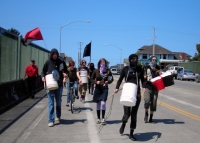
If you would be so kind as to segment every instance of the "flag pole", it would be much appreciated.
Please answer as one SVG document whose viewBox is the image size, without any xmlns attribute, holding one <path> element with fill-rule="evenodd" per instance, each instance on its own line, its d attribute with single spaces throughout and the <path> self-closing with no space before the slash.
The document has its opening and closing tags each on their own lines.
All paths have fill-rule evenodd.
<svg viewBox="0 0 200 143">
<path fill-rule="evenodd" d="M 46 47 L 46 49 L 48 49 L 46 45 L 46 43 L 44 39 L 43 40 Z"/>
</svg>

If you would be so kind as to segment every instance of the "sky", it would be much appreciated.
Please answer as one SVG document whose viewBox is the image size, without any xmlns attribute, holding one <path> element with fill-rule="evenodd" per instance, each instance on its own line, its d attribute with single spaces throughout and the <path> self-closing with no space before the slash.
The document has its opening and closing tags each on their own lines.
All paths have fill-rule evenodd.
<svg viewBox="0 0 200 143">
<path fill-rule="evenodd" d="M 155 44 L 159 45 L 173 52 L 184 52 L 194 57 L 196 51 L 196 44 L 200 44 L 200 0 L 58 0 L 54 1 L 46 0 L 31 0 L 33 1 L 22 0 L 18 1 L 14 0 L 2 0 L 0 6 L 0 27 L 7 29 L 14 28 L 18 30 L 23 37 L 24 37 L 27 32 L 37 27 L 39 27 L 44 40 L 33 41 L 33 43 L 49 50 L 53 48 L 57 48 L 59 52 L 64 53 L 73 59 L 77 65 L 78 57 L 78 52 L 83 53 L 85 46 L 91 42 L 91 60 L 96 66 L 99 59 L 104 58 L 110 62 L 110 66 L 112 66 L 123 62 L 123 59 L 128 58 L 130 54 L 134 53 L 143 46 L 153 45 L 153 28 L 155 28 Z M 88 62 L 90 62 L 90 57 L 83 57 Z M 90 24 L 85 21 L 90 19 Z M 60 30 L 63 25 L 65 26 Z"/>
</svg>

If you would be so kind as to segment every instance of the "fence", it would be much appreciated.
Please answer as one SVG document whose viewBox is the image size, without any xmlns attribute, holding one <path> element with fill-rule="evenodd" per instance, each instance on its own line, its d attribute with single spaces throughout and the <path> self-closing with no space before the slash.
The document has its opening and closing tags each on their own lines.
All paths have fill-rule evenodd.
<svg viewBox="0 0 200 143">
<path fill-rule="evenodd" d="M 190 69 L 194 72 L 199 74 L 200 72 L 200 62 L 198 61 L 194 61 L 192 62 L 186 62 L 178 63 L 178 66 L 181 66 L 185 68 L 186 69 Z"/>
<path fill-rule="evenodd" d="M 49 51 L 37 45 L 32 43 L 27 46 L 23 45 L 22 38 L 11 33 L 10 33 L 4 29 L 0 28 L 0 83 L 2 83 L 10 81 L 22 79 L 23 77 L 26 66 L 30 64 L 30 60 L 34 59 L 35 60 L 35 64 L 38 66 L 39 70 L 39 74 L 41 73 L 44 62 L 48 59 L 48 55 Z"/>
<path fill-rule="evenodd" d="M 27 46 L 24 45 L 22 41 L 22 37 L 15 35 L 0 27 L 0 94 L 0 111 L 3 111 L 4 109 L 22 101 L 27 98 L 27 86 L 26 81 L 23 81 L 24 74 L 26 66 L 28 66 L 29 65 L 31 60 L 35 60 L 35 64 L 37 65 L 39 70 L 39 74 L 41 74 L 42 69 L 45 62 L 48 58 L 49 51 L 37 45 L 32 43 Z M 43 84 L 44 83 L 40 82 L 36 85 L 36 91 L 43 89 Z M 41 80 L 40 76 L 39 79 L 37 80 Z"/>
</svg>

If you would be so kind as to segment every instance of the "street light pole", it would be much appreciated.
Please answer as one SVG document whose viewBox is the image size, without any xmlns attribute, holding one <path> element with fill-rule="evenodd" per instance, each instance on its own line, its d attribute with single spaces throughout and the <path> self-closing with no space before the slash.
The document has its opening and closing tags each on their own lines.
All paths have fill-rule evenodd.
<svg viewBox="0 0 200 143">
<path fill-rule="evenodd" d="M 60 54 L 61 52 L 61 34 L 62 28 L 72 23 L 79 22 L 85 22 L 90 23 L 90 20 L 75 20 L 77 21 L 73 21 L 66 24 L 60 27 Z"/>
<path fill-rule="evenodd" d="M 122 49 L 114 45 L 111 45 L 105 44 L 105 46 L 113 46 L 119 49 L 120 51 L 120 73 L 121 71 L 121 61 L 122 53 Z"/>
</svg>

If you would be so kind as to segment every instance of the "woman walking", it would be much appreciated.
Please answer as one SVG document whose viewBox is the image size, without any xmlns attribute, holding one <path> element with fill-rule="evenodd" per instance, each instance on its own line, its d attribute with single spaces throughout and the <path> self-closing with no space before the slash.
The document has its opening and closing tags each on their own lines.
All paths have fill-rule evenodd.
<svg viewBox="0 0 200 143">
<path fill-rule="evenodd" d="M 106 104 L 108 93 L 108 84 L 111 84 L 113 82 L 113 78 L 112 74 L 108 68 L 106 59 L 102 58 L 101 58 L 98 63 L 98 68 L 95 70 L 94 71 L 91 78 L 91 82 L 94 84 L 96 84 L 93 99 L 93 101 L 97 103 L 96 107 L 97 115 L 97 124 L 103 123 L 101 124 L 104 125 L 106 124 L 105 117 L 106 108 Z M 100 117 L 101 111 L 102 113 L 102 120 Z"/>
<path fill-rule="evenodd" d="M 138 57 L 136 54 L 132 54 L 129 56 L 129 60 L 130 66 L 127 66 L 123 68 L 119 78 L 117 82 L 116 88 L 114 92 L 117 93 L 124 77 L 126 83 L 131 83 L 136 84 L 138 88 L 137 89 L 137 95 L 136 99 L 137 99 L 135 106 L 129 107 L 131 106 L 124 106 L 124 114 L 122 118 L 122 124 L 120 130 L 119 129 L 120 134 L 123 134 L 124 130 L 124 129 L 129 118 L 131 116 L 130 130 L 130 134 L 129 137 L 132 141 L 136 141 L 137 140 L 133 135 L 134 130 L 136 129 L 137 117 L 137 113 L 140 103 L 141 100 L 140 87 L 139 81 L 140 79 L 143 85 L 144 78 L 143 73 L 142 67 L 138 66 Z"/>
</svg>

